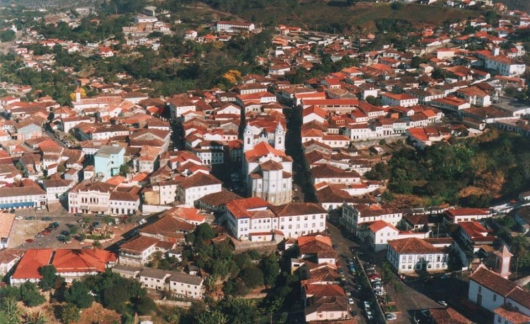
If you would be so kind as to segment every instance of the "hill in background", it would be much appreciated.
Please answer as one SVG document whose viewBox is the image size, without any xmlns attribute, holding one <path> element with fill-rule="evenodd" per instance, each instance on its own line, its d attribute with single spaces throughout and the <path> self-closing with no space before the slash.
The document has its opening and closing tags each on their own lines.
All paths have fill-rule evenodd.
<svg viewBox="0 0 530 324">
<path fill-rule="evenodd" d="M 333 1 L 329 2 L 321 1 L 306 1 L 302 3 L 291 1 L 278 2 L 257 6 L 251 6 L 248 2 L 241 6 L 235 5 L 230 8 L 219 7 L 219 2 L 210 0 L 207 3 L 221 10 L 226 10 L 249 21 L 260 23 L 264 26 L 273 26 L 280 24 L 293 25 L 320 31 L 331 32 L 346 32 L 355 30 L 360 27 L 364 30 L 375 30 L 376 20 L 387 19 L 403 20 L 415 25 L 427 24 L 432 25 L 440 25 L 447 21 L 457 21 L 481 15 L 481 11 L 464 10 L 445 7 L 410 4 L 404 4 L 397 10 L 392 9 L 391 5 L 387 3 L 376 3 L 362 2 L 349 6 L 345 2 Z"/>
<path fill-rule="evenodd" d="M 530 13 L 530 0 L 496 0 L 493 2 L 500 2 L 508 6 L 508 9 L 513 10 L 520 10 L 525 11 Z"/>
</svg>

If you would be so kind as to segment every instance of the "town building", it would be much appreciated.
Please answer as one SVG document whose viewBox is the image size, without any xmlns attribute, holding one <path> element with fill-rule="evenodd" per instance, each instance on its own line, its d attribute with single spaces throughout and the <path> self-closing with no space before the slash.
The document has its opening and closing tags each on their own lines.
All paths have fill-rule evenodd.
<svg viewBox="0 0 530 324">
<path fill-rule="evenodd" d="M 424 271 L 429 272 L 439 272 L 447 270 L 449 258 L 449 249 L 446 247 L 436 247 L 432 244 L 417 238 L 406 238 L 403 239 L 388 241 L 387 259 L 393 266 L 399 274 L 406 273 L 411 273 Z"/>
</svg>

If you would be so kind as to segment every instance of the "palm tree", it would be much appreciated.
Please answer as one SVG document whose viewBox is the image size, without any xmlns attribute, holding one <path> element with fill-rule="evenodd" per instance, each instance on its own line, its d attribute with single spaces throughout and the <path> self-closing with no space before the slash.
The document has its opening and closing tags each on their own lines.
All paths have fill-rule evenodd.
<svg viewBox="0 0 530 324">
<path fill-rule="evenodd" d="M 16 300 L 12 298 L 6 298 L 3 302 L 3 310 L 6 316 L 7 322 L 6 324 L 17 324 L 21 323 L 21 311 L 17 304 Z"/>
<path fill-rule="evenodd" d="M 517 235 L 519 236 L 512 237 L 511 244 L 511 252 L 516 258 L 516 277 L 518 276 L 519 262 L 520 259 L 524 256 L 525 256 L 528 251 L 528 243 L 525 237 L 521 235 Z"/>
<path fill-rule="evenodd" d="M 45 316 L 40 313 L 42 312 L 38 311 L 35 313 L 26 313 L 25 318 L 25 324 L 46 324 L 47 322 L 47 320 Z"/>
</svg>

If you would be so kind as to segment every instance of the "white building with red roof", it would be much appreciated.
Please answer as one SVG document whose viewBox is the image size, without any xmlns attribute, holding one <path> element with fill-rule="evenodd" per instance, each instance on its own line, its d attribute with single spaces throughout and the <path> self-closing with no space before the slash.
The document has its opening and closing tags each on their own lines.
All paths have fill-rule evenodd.
<svg viewBox="0 0 530 324">
<path fill-rule="evenodd" d="M 294 238 L 307 234 L 323 232 L 326 227 L 326 223 L 327 211 L 318 204 L 310 203 L 290 203 L 278 206 L 271 205 L 266 201 L 260 198 L 252 197 L 253 198 L 240 199 L 232 201 L 226 204 L 226 217 L 228 228 L 236 238 L 240 240 L 261 241 L 267 241 L 283 239 L 283 237 Z"/>
<path fill-rule="evenodd" d="M 62 276 L 68 283 L 88 275 L 93 275 L 104 272 L 108 268 L 113 267 L 116 263 L 117 258 L 115 254 L 106 250 L 96 249 L 87 250 L 63 249 L 58 249 L 55 251 L 52 249 L 28 249 L 20 261 L 10 279 L 11 285 L 18 286 L 27 281 L 37 283 L 43 278 L 40 272 L 41 267 L 52 265 L 56 268 L 56 274 Z"/>
<path fill-rule="evenodd" d="M 492 213 L 489 209 L 485 208 L 457 208 L 451 209 L 446 211 L 444 215 L 445 217 L 445 221 L 452 224 L 456 224 L 461 222 L 465 222 L 479 220 L 492 217 Z"/>
<path fill-rule="evenodd" d="M 481 264 L 469 278 L 468 299 L 480 306 L 494 313 L 494 318 L 493 323 L 530 323 L 530 292 L 524 289 L 513 282 L 500 276 L 497 272 L 491 271 Z"/>
<path fill-rule="evenodd" d="M 268 140 L 261 141 L 256 144 L 250 127 L 245 128 L 243 150 L 245 155 L 243 161 L 243 178 L 245 187 L 249 195 L 255 197 L 260 197 L 273 204 L 283 204 L 292 201 L 292 158 L 285 154 L 285 133 L 282 125 L 279 122 L 275 130 L 274 141 L 274 148 L 269 144 Z"/>
<path fill-rule="evenodd" d="M 394 267 L 398 273 L 413 273 L 417 271 L 421 271 L 434 272 L 447 270 L 448 266 L 449 251 L 449 247 L 438 247 L 424 240 L 416 238 L 406 238 L 404 239 L 394 240 L 388 241 L 387 259 Z"/>
<path fill-rule="evenodd" d="M 417 105 L 419 101 L 419 99 L 408 94 L 402 93 L 403 94 L 398 94 L 386 92 L 381 94 L 382 101 L 383 105 L 396 106 L 409 107 Z"/>
</svg>

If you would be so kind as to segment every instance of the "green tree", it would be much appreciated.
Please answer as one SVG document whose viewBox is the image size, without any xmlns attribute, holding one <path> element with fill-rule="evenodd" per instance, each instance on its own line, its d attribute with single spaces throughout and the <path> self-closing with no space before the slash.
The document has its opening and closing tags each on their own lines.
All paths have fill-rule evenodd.
<svg viewBox="0 0 530 324">
<path fill-rule="evenodd" d="M 417 56 L 414 56 L 411 60 L 411 68 L 419 68 L 421 63 L 421 58 Z"/>
<path fill-rule="evenodd" d="M 71 304 L 67 304 L 66 306 L 62 308 L 61 315 L 61 320 L 66 324 L 72 323 L 76 323 L 78 322 L 80 317 L 79 312 L 79 310 L 75 305 Z"/>
<path fill-rule="evenodd" d="M 15 40 L 16 36 L 15 32 L 11 30 L 8 30 L 0 32 L 0 41 L 5 42 L 10 42 L 14 40 Z"/>
<path fill-rule="evenodd" d="M 105 307 L 114 310 L 122 310 L 126 302 L 128 302 L 131 297 L 128 291 L 126 286 L 122 285 L 113 285 L 103 290 L 102 297 L 102 302 Z"/>
<path fill-rule="evenodd" d="M 395 197 L 392 192 L 388 191 L 384 191 L 381 197 L 383 203 L 390 203 L 394 201 L 395 199 Z"/>
<path fill-rule="evenodd" d="M 265 285 L 269 286 L 269 287 L 273 286 L 280 271 L 279 261 L 275 254 L 269 254 L 268 256 L 261 260 L 260 264 L 260 268 L 263 274 L 264 281 Z"/>
<path fill-rule="evenodd" d="M 57 276 L 56 272 L 57 274 L 56 268 L 52 265 L 48 265 L 39 268 L 39 273 L 41 274 L 42 278 L 40 282 L 39 281 L 39 286 L 42 290 L 47 291 L 55 287 L 55 283 Z"/>
<path fill-rule="evenodd" d="M 128 164 L 122 164 L 120 167 L 119 172 L 121 176 L 125 176 L 130 172 L 130 168 Z"/>
<path fill-rule="evenodd" d="M 522 259 L 528 252 L 528 243 L 526 237 L 522 235 L 518 235 L 511 238 L 511 253 L 515 256 L 516 260 L 516 277 L 518 276 L 519 264 L 520 259 Z"/>
<path fill-rule="evenodd" d="M 0 312 L 0 323 L 13 324 L 18 324 L 22 322 L 21 316 L 22 314 L 20 309 L 17 304 L 17 300 L 11 297 L 6 298 L 2 298 L 2 302 Z"/>
<path fill-rule="evenodd" d="M 26 282 L 21 285 L 20 289 L 21 299 L 27 307 L 34 307 L 43 304 L 46 300 L 44 296 L 39 293 L 35 284 L 30 282 Z"/>
<path fill-rule="evenodd" d="M 198 226 L 197 227 L 193 233 L 195 238 L 195 243 L 198 240 L 205 242 L 203 241 L 209 240 L 215 237 L 215 232 L 208 223 L 203 223 Z"/>
<path fill-rule="evenodd" d="M 240 276 L 243 281 L 247 287 L 251 289 L 255 288 L 264 284 L 264 279 L 262 271 L 258 268 L 254 266 L 248 268 L 241 271 Z"/>
<path fill-rule="evenodd" d="M 91 306 L 94 299 L 90 292 L 89 288 L 87 286 L 84 282 L 78 281 L 76 280 L 64 294 L 65 300 L 70 304 L 74 305 L 78 308 L 87 308 Z"/>
<path fill-rule="evenodd" d="M 135 305 L 135 307 L 139 315 L 146 315 L 150 314 L 155 311 L 156 311 L 157 308 L 155 303 L 149 296 L 145 295 L 146 296 L 142 296 L 136 300 Z"/>
</svg>

